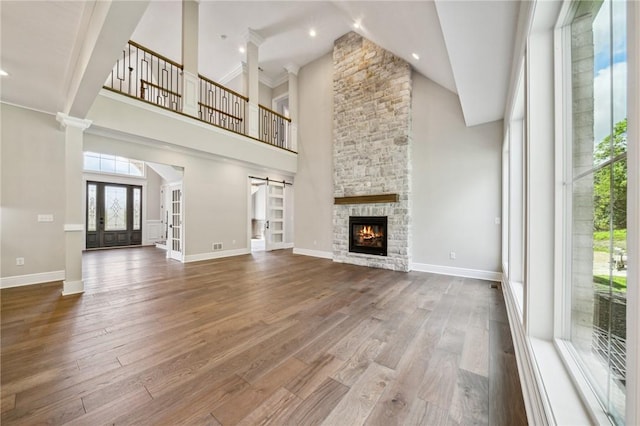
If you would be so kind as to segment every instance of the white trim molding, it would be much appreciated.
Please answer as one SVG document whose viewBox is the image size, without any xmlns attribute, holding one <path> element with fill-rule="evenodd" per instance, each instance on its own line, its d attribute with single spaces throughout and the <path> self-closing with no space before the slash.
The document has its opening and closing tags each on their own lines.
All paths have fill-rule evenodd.
<svg viewBox="0 0 640 426">
<path fill-rule="evenodd" d="M 501 282 L 502 280 L 502 273 L 498 272 L 462 268 L 445 266 L 419 263 L 411 263 L 409 270 L 421 272 L 426 272 L 444 275 L 478 279 L 490 281 Z"/>
<path fill-rule="evenodd" d="M 82 119 L 70 116 L 64 113 L 58 112 L 56 115 L 56 119 L 60 124 L 62 128 L 71 127 L 77 128 L 83 131 L 91 126 L 92 122 L 91 120 Z"/>
<path fill-rule="evenodd" d="M 251 253 L 250 249 L 246 248 L 241 248 L 243 249 L 227 250 L 214 252 L 204 253 L 193 255 L 188 255 L 184 256 L 184 262 L 186 263 L 216 259 L 237 256 L 249 254 Z"/>
<path fill-rule="evenodd" d="M 513 288 L 509 283 L 503 274 L 502 286 L 502 290 L 515 352 L 522 393 L 526 411 L 528 423 L 534 425 L 545 425 L 550 424 L 547 410 L 548 404 L 543 401 L 541 385 L 538 375 L 536 375 L 536 368 L 531 349 L 528 344 L 522 322 L 522 313 L 515 294 L 513 292 Z"/>
<path fill-rule="evenodd" d="M 82 280 L 72 281 L 66 281 L 66 279 L 63 283 L 62 295 L 65 296 L 71 295 L 80 294 L 84 292 L 84 284 Z"/>
<path fill-rule="evenodd" d="M 293 250 L 293 254 L 302 255 L 313 257 L 315 257 L 332 260 L 333 258 L 333 253 L 331 252 L 315 250 L 306 249 L 300 248 L 295 248 L 294 246 Z"/>
<path fill-rule="evenodd" d="M 84 231 L 84 224 L 65 224 L 64 227 L 64 231 L 67 232 L 80 232 Z"/>
<path fill-rule="evenodd" d="M 65 276 L 65 270 L 60 270 L 58 271 L 54 271 L 31 274 L 17 276 L 13 276 L 0 278 L 0 287 L 1 289 L 16 287 L 60 281 L 64 280 Z"/>
</svg>

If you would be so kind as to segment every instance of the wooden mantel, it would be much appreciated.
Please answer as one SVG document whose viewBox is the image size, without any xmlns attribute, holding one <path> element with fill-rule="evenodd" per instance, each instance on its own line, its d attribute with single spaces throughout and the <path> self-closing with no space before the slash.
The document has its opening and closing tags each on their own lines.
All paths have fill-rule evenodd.
<svg viewBox="0 0 640 426">
<path fill-rule="evenodd" d="M 336 197 L 334 199 L 334 204 L 358 204 L 381 203 L 393 203 L 399 201 L 399 195 L 396 193 L 392 193 L 390 194 L 382 194 L 370 195 L 358 196 Z"/>
</svg>

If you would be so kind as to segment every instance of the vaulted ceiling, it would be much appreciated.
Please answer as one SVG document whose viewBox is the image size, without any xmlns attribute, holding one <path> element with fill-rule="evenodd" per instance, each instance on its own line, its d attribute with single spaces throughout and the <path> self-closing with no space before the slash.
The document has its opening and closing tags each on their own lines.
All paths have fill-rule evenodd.
<svg viewBox="0 0 640 426">
<path fill-rule="evenodd" d="M 295 65 L 301 67 L 331 51 L 334 40 L 349 31 L 355 31 L 409 62 L 417 72 L 459 95 L 467 126 L 501 119 L 504 113 L 519 5 L 519 1 L 447 0 L 425 1 L 219 1 L 199 0 L 199 72 L 214 80 L 224 82 L 238 73 L 245 56 L 239 49 L 249 28 L 264 37 L 259 53 L 262 82 L 273 85 L 283 81 L 285 65 Z M 51 112 L 62 111 L 69 102 L 69 92 L 87 44 L 87 36 L 92 34 L 96 11 L 103 2 L 140 4 L 129 16 L 117 17 L 125 21 L 135 20 L 135 25 L 123 23 L 117 40 L 131 39 L 177 61 L 181 62 L 181 0 L 150 2 L 143 14 L 146 1 L 112 2 L 89 0 L 72 2 L 55 0 L 31 2 L 2 0 L 0 4 L 1 22 L 1 67 L 11 75 L 0 80 L 0 96 L 3 101 Z M 116 61 L 117 49 L 97 43 L 94 47 L 94 59 L 103 54 L 102 61 Z M 102 66 L 95 79 L 104 81 L 111 68 Z M 312 27 L 316 33 L 315 38 L 308 35 Z M 113 34 L 111 30 L 102 34 L 103 38 Z"/>
</svg>

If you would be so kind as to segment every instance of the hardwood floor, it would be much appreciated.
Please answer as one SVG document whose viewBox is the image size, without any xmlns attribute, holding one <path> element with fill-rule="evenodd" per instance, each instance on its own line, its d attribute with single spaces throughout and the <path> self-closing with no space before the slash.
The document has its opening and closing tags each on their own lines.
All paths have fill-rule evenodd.
<svg viewBox="0 0 640 426">
<path fill-rule="evenodd" d="M 153 247 L 89 252 L 83 256 L 86 293 L 62 298 L 60 283 L 1 290 L 1 424 L 130 424 L 417 425 L 526 425 L 526 418 L 502 294 L 484 281 L 413 272 L 402 273 L 335 263 L 328 260 L 294 255 L 289 250 L 186 264 L 165 259 L 164 252 Z"/>
</svg>

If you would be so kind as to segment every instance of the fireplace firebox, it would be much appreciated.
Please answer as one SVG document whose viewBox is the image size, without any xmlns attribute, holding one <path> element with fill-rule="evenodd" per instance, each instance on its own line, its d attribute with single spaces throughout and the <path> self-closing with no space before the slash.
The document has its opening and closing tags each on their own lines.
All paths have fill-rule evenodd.
<svg viewBox="0 0 640 426">
<path fill-rule="evenodd" d="M 349 216 L 349 252 L 368 254 L 372 255 L 387 256 L 387 216 Z"/>
</svg>

